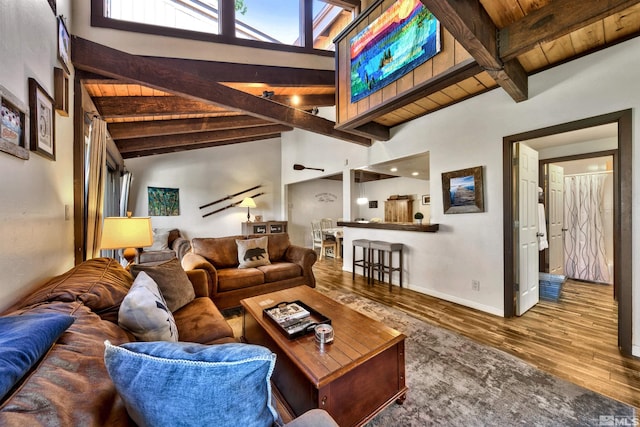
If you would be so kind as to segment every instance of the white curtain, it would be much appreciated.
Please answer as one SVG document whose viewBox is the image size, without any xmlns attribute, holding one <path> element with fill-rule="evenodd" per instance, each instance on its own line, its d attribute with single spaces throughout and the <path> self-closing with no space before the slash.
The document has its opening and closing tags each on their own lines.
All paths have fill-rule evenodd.
<svg viewBox="0 0 640 427">
<path fill-rule="evenodd" d="M 86 254 L 87 259 L 95 258 L 100 256 L 100 244 L 102 225 L 104 201 L 105 178 L 106 174 L 106 161 L 107 129 L 106 122 L 97 117 L 93 117 L 90 129 L 90 137 L 87 173 L 87 203 Z"/>
<path fill-rule="evenodd" d="M 131 172 L 125 172 L 122 177 L 122 185 L 120 197 L 120 216 L 127 216 L 127 211 L 129 195 L 131 182 L 132 180 L 132 176 Z"/>
<path fill-rule="evenodd" d="M 601 212 L 603 193 L 603 185 L 607 175 L 602 174 L 587 174 L 565 177 L 564 214 L 564 223 L 567 230 L 564 241 L 565 275 L 570 278 L 598 282 L 610 283 L 610 278 L 605 250 L 603 225 Z"/>
</svg>

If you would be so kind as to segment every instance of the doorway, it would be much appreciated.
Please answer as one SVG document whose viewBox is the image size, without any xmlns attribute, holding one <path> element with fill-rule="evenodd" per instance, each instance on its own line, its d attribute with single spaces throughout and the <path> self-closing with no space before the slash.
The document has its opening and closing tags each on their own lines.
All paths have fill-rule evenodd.
<svg viewBox="0 0 640 427">
<path fill-rule="evenodd" d="M 613 123 L 617 123 L 618 147 L 615 151 L 617 155 L 617 165 L 613 174 L 614 188 L 614 222 L 613 273 L 616 293 L 618 298 L 618 345 L 623 355 L 631 355 L 632 337 L 631 263 L 622 263 L 622 259 L 631 260 L 631 217 L 632 195 L 631 191 L 632 157 L 632 139 L 631 135 L 632 119 L 631 109 L 603 115 L 510 136 L 503 138 L 503 190 L 504 208 L 503 213 L 504 225 L 504 314 L 506 318 L 515 316 L 516 303 L 515 299 L 518 287 L 519 273 L 517 259 L 519 252 L 517 245 L 514 220 L 516 216 L 514 213 L 518 206 L 517 200 L 514 196 L 515 176 L 513 164 L 516 143 L 552 135 Z"/>
</svg>

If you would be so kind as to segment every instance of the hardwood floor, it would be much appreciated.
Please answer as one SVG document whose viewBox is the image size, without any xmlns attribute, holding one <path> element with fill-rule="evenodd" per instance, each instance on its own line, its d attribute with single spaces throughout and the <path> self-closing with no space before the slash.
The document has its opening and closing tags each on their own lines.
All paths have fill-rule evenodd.
<svg viewBox="0 0 640 427">
<path fill-rule="evenodd" d="M 509 319 L 496 316 L 395 286 L 390 294 L 387 285 L 377 284 L 369 286 L 360 274 L 353 281 L 351 273 L 342 271 L 342 261 L 331 258 L 325 258 L 314 265 L 317 288 L 334 289 L 344 289 L 406 312 L 411 315 L 461 334 L 478 342 L 495 347 L 516 356 L 538 368 L 579 385 L 640 409 L 640 359 L 621 356 L 617 346 L 617 306 L 612 295 L 612 286 L 591 284 L 568 280 L 564 285 L 559 302 L 542 301 L 523 316 Z"/>
</svg>

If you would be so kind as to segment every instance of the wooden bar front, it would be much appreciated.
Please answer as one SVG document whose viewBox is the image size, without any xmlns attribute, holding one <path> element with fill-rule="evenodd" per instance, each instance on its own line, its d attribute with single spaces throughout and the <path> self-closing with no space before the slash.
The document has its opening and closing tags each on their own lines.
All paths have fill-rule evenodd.
<svg viewBox="0 0 640 427">
<path fill-rule="evenodd" d="M 274 383 L 296 417 L 312 408 L 326 409 L 340 426 L 360 426 L 372 419 L 376 414 L 395 401 L 403 403 L 407 390 L 405 383 L 404 335 L 341 304 L 305 286 L 301 286 L 243 300 L 244 314 L 244 338 L 250 343 L 262 345 L 271 349 L 277 356 L 276 366 L 272 378 Z M 331 319 L 335 334 L 334 343 L 326 345 L 322 351 L 312 334 L 289 341 L 272 323 L 262 316 L 262 310 L 278 302 L 299 300 Z"/>
</svg>

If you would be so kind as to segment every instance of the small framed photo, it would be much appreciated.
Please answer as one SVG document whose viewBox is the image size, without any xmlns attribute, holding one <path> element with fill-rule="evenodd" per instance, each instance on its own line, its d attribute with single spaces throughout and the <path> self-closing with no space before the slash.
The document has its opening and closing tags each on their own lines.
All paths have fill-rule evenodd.
<svg viewBox="0 0 640 427">
<path fill-rule="evenodd" d="M 31 114 L 30 121 L 30 149 L 47 158 L 55 161 L 55 154 L 54 103 L 52 98 L 40 85 L 35 79 L 29 77 L 29 106 Z"/>
<path fill-rule="evenodd" d="M 483 183 L 483 170 L 482 166 L 481 166 L 450 172 L 442 173 L 442 184 L 444 213 L 447 214 L 484 212 Z"/>
<path fill-rule="evenodd" d="M 422 195 L 422 205 L 429 205 L 430 203 L 430 195 Z"/>
<path fill-rule="evenodd" d="M 69 77 L 63 69 L 58 67 L 54 67 L 54 94 L 55 108 L 58 113 L 63 116 L 68 117 L 69 113 Z"/>
<path fill-rule="evenodd" d="M 26 147 L 28 139 L 28 128 L 27 124 L 29 120 L 28 107 L 24 104 L 4 87 L 0 86 L 0 151 L 4 152 L 25 160 L 29 159 L 29 152 Z"/>
<path fill-rule="evenodd" d="M 58 23 L 58 57 L 66 73 L 70 73 L 70 54 L 71 42 L 69 33 L 64 23 L 62 16 L 57 17 Z"/>
</svg>

